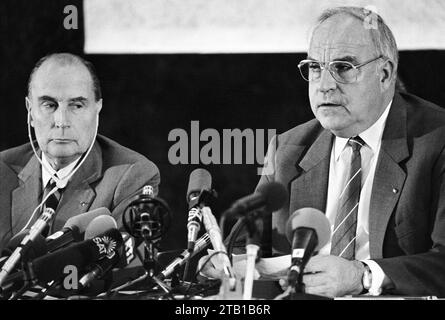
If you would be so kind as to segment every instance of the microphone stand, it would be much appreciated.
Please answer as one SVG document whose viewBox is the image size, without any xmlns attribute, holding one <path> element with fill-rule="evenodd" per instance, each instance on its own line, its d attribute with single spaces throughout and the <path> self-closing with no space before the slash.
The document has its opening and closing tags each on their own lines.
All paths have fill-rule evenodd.
<svg viewBox="0 0 445 320">
<path fill-rule="evenodd" d="M 3 265 L 0 270 L 0 286 L 2 285 L 8 275 L 19 261 L 25 261 L 24 257 L 34 241 L 49 224 L 55 213 L 55 210 L 49 207 L 44 210 L 42 214 L 32 226 L 26 235 L 21 242 L 13 252 Z"/>
<path fill-rule="evenodd" d="M 299 272 L 296 281 L 293 281 L 291 285 L 291 289 L 289 297 L 290 300 L 299 300 L 299 296 L 300 298 L 302 294 L 305 294 L 305 285 L 303 282 L 303 272 Z"/>
<path fill-rule="evenodd" d="M 151 287 L 155 287 L 156 285 L 163 290 L 166 294 L 171 295 L 172 288 L 156 276 L 155 275 L 158 270 L 159 264 L 157 257 L 159 239 L 151 240 L 144 237 L 144 257 L 143 266 L 147 273 L 145 277 L 146 279 L 148 276 L 148 281 Z"/>
<path fill-rule="evenodd" d="M 171 223 L 170 210 L 166 202 L 160 198 L 154 197 L 153 186 L 145 185 L 142 190 L 141 195 L 131 202 L 125 210 L 122 219 L 123 225 L 129 234 L 137 238 L 142 238 L 144 245 L 144 255 L 143 259 L 137 254 L 146 272 L 144 275 L 138 278 L 110 291 L 115 292 L 143 280 L 147 281 L 151 288 L 157 285 L 166 292 L 170 293 L 171 288 L 154 276 L 160 267 L 157 257 L 160 241 Z M 135 251 L 138 252 L 137 248 Z"/>
<path fill-rule="evenodd" d="M 24 283 L 22 287 L 11 296 L 8 300 L 16 300 L 20 298 L 26 291 L 38 283 L 34 273 L 32 265 L 32 262 L 22 262 L 22 268 L 24 271 Z"/>
<path fill-rule="evenodd" d="M 149 276 L 153 276 L 154 275 L 157 268 L 158 263 L 156 257 L 157 251 L 157 245 L 152 241 L 148 241 L 144 238 L 144 255 L 143 266 L 146 271 L 147 271 Z"/>
<path fill-rule="evenodd" d="M 243 295 L 243 300 L 252 300 L 252 295 L 254 278 L 255 270 L 255 265 L 257 258 L 258 252 L 260 248 L 260 234 L 256 224 L 255 214 L 249 214 L 242 220 L 242 224 L 245 225 L 248 232 L 248 235 L 246 243 L 246 252 L 247 256 Z"/>
</svg>

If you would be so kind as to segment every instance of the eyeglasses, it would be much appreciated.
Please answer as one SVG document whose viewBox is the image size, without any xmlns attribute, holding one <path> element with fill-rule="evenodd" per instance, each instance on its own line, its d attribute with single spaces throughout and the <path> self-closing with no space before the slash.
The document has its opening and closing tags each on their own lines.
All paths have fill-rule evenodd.
<svg viewBox="0 0 445 320">
<path fill-rule="evenodd" d="M 359 68 L 360 68 L 385 56 L 381 55 L 377 57 L 367 61 L 360 64 L 355 65 L 349 62 L 345 61 L 332 61 L 328 63 L 323 63 L 318 61 L 312 60 L 303 60 L 297 65 L 304 80 L 309 81 L 314 81 L 320 79 L 322 70 L 327 69 L 335 80 L 340 83 L 347 84 L 356 82 L 359 74 Z"/>
</svg>

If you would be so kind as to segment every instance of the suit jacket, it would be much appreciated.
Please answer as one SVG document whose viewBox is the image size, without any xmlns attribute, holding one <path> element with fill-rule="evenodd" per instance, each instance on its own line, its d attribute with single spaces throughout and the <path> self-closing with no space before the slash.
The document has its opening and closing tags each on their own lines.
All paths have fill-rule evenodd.
<svg viewBox="0 0 445 320">
<path fill-rule="evenodd" d="M 160 181 L 160 173 L 155 164 L 143 156 L 103 136 L 98 135 L 94 145 L 87 158 L 70 180 L 61 197 L 53 222 L 53 232 L 61 229 L 70 217 L 102 207 L 107 207 L 120 225 L 122 213 L 135 196 L 139 194 L 143 186 L 148 184 L 154 187 L 155 194 L 157 194 Z M 0 156 L 0 249 L 4 246 L 10 238 L 22 229 L 41 199 L 42 189 L 41 166 L 28 143 L 24 145 L 3 151 Z"/>
<path fill-rule="evenodd" d="M 397 294 L 445 296 L 445 111 L 437 106 L 413 95 L 396 93 L 386 122 L 372 190 L 369 218 L 370 257 L 378 263 L 385 273 L 394 282 L 395 288 L 389 292 Z M 263 236 L 263 249 L 267 251 L 267 245 L 271 243 L 273 254 L 290 254 L 290 245 L 285 236 L 285 227 L 290 214 L 299 208 L 312 207 L 325 212 L 327 199 L 330 156 L 334 135 L 329 131 L 324 129 L 317 120 L 313 119 L 282 134 L 271 141 L 265 163 L 267 171 L 261 178 L 257 188 L 270 181 L 277 181 L 286 186 L 289 193 L 288 201 L 282 209 L 272 214 L 271 221 L 266 218 Z"/>
</svg>

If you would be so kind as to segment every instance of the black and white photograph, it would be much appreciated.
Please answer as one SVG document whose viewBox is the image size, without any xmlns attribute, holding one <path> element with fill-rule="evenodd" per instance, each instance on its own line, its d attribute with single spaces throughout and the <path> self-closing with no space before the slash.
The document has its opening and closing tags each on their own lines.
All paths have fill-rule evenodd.
<svg viewBox="0 0 445 320">
<path fill-rule="evenodd" d="M 170 304 L 156 307 L 168 318 L 277 317 L 282 306 L 291 311 L 293 300 L 315 300 L 321 304 L 339 300 L 445 300 L 445 0 L 69 0 L 5 0 L 0 2 L 0 95 L 2 100 L 0 123 L 0 300 L 127 300 L 150 301 L 168 300 Z"/>
</svg>

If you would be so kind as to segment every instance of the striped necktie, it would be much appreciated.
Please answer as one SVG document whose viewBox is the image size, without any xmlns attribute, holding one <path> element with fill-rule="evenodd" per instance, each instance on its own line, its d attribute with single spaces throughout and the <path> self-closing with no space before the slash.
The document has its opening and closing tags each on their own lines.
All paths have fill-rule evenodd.
<svg viewBox="0 0 445 320">
<path fill-rule="evenodd" d="M 352 261 L 355 257 L 355 245 L 357 222 L 357 217 L 361 187 L 361 178 L 362 174 L 360 149 L 365 143 L 359 136 L 348 139 L 348 145 L 352 147 L 352 152 L 350 165 L 349 178 L 339 197 L 339 208 L 335 220 L 334 229 L 332 234 L 331 247 L 331 254 L 339 256 Z"/>
<path fill-rule="evenodd" d="M 61 193 L 63 189 L 60 189 L 51 194 L 42 206 L 42 213 L 48 206 L 56 211 L 58 205 L 61 198 Z M 50 179 L 47 184 L 43 191 L 42 200 L 56 187 L 56 182 L 52 179 Z M 52 233 L 52 226 L 55 218 L 55 214 L 49 223 L 49 225 L 42 231 L 42 235 L 46 237 L 47 236 Z"/>
</svg>

